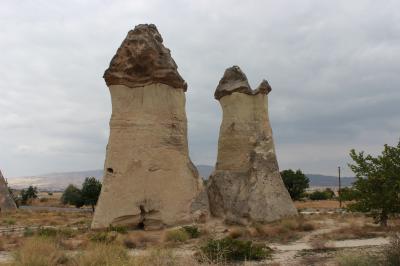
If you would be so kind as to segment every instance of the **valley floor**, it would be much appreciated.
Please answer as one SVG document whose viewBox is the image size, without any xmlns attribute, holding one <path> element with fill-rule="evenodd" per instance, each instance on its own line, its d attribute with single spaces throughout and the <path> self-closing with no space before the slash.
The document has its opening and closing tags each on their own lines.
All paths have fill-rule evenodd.
<svg viewBox="0 0 400 266">
<path fill-rule="evenodd" d="M 128 230 L 127 228 L 112 228 L 106 232 L 95 232 L 88 229 L 93 215 L 86 210 L 80 211 L 65 211 L 61 208 L 53 209 L 25 209 L 9 214 L 0 214 L 0 265 L 25 265 L 21 258 L 39 260 L 51 254 L 59 259 L 45 262 L 38 265 L 93 265 L 84 262 L 98 259 L 98 265 L 107 260 L 117 261 L 122 258 L 98 258 L 99 255 L 112 256 L 108 253 L 119 254 L 123 257 L 128 255 L 129 264 L 108 264 L 112 265 L 249 265 L 351 265 L 343 263 L 356 258 L 378 261 L 383 259 L 384 250 L 390 245 L 390 240 L 400 229 L 400 220 L 391 220 L 388 229 L 375 225 L 371 219 L 359 214 L 346 213 L 334 207 L 332 202 L 320 202 L 317 208 L 307 205 L 303 201 L 301 210 L 305 213 L 298 217 L 268 224 L 256 224 L 248 227 L 228 226 L 218 219 L 211 219 L 207 223 L 191 225 L 199 231 L 199 236 L 191 238 L 182 234 L 181 227 L 155 231 Z M 215 261 L 208 260 L 201 252 L 201 248 L 211 239 L 220 239 L 225 237 L 267 245 L 271 250 L 271 256 L 264 260 L 232 263 L 222 259 Z M 94 256 L 91 260 L 88 256 Z M 62 264 L 60 257 L 64 259 Z"/>
</svg>

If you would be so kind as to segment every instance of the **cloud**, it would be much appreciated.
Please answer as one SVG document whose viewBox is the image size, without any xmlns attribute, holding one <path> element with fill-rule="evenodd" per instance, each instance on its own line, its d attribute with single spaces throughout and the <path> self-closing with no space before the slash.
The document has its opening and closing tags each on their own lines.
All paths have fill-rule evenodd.
<svg viewBox="0 0 400 266">
<path fill-rule="evenodd" d="M 8 176 L 26 175 L 65 170 L 93 169 L 102 167 L 108 135 L 108 122 L 111 110 L 109 94 L 102 77 L 103 72 L 129 29 L 140 23 L 156 23 L 178 66 L 181 74 L 189 84 L 186 103 L 189 126 L 190 153 L 194 163 L 215 164 L 221 110 L 217 101 L 213 99 L 213 92 L 226 67 L 237 64 L 244 70 L 253 86 L 266 77 L 273 88 L 269 98 L 270 115 L 281 168 L 300 168 L 308 172 L 334 174 L 338 165 L 346 166 L 348 150 L 355 147 L 373 153 L 379 152 L 384 143 L 394 144 L 398 141 L 400 129 L 399 89 L 400 77 L 397 71 L 400 67 L 400 18 L 398 1 L 301 1 L 152 1 L 2 1 L 0 13 L 2 63 L 0 67 L 0 166 Z"/>
</svg>

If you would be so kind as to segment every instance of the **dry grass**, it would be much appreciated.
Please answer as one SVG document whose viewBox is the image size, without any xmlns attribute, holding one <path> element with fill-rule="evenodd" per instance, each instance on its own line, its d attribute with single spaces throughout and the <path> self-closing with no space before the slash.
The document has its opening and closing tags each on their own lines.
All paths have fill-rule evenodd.
<svg viewBox="0 0 400 266">
<path fill-rule="evenodd" d="M 60 250 L 56 242 L 50 239 L 44 238 L 31 238 L 26 240 L 22 246 L 15 254 L 15 259 L 12 265 L 19 266 L 50 266 L 63 264 L 68 266 L 68 258 L 65 253 Z"/>
<path fill-rule="evenodd" d="M 237 226 L 233 227 L 228 230 L 228 236 L 234 239 L 244 236 L 250 232 L 248 231 L 246 232 L 245 228 Z"/>
<path fill-rule="evenodd" d="M 9 225 L 16 226 L 51 226 L 62 225 L 89 226 L 91 222 L 92 217 L 92 213 L 86 212 L 67 212 L 45 211 L 40 211 L 18 210 L 17 212 L 4 214 L 0 213 L 0 226 L 5 226 Z"/>
<path fill-rule="evenodd" d="M 297 209 L 304 209 L 308 208 L 321 209 L 334 209 L 339 208 L 339 202 L 336 200 L 324 200 L 312 201 L 306 200 L 308 201 L 295 201 L 295 205 Z M 345 201 L 343 204 L 342 202 L 342 207 L 345 207 L 346 205 Z"/>
<path fill-rule="evenodd" d="M 372 238 L 380 236 L 385 236 L 389 235 L 393 232 L 397 232 L 400 231 L 400 226 L 393 226 L 383 227 L 376 225 L 355 223 L 353 222 L 347 226 L 343 227 L 337 229 L 332 231 L 332 232 L 321 235 L 323 238 L 331 240 L 359 239 Z"/>
<path fill-rule="evenodd" d="M 302 217 L 296 217 L 298 218 L 284 219 L 277 222 L 264 225 L 256 224 L 254 227 L 255 230 L 249 229 L 248 231 L 251 236 L 256 237 L 257 236 L 270 241 L 285 243 L 296 240 L 305 232 L 315 230 L 316 226 L 317 227 L 315 223 L 306 220 Z"/>
<path fill-rule="evenodd" d="M 187 241 L 190 237 L 190 236 L 183 228 L 179 228 L 177 229 L 173 229 L 166 232 L 165 236 L 165 240 L 168 242 L 173 242 L 177 243 L 178 242 L 183 243 Z"/>
<path fill-rule="evenodd" d="M 131 260 L 127 253 L 126 249 L 119 245 L 113 244 L 97 243 L 89 245 L 87 250 L 86 250 L 75 258 L 76 265 L 83 266 L 99 266 L 103 265 L 106 266 L 113 266 L 132 265 Z"/>
<path fill-rule="evenodd" d="M 125 236 L 123 237 L 122 242 L 125 247 L 133 249 L 134 248 L 142 248 L 154 246 L 161 243 L 161 235 L 156 232 L 152 232 L 132 231 L 134 232 L 130 232 Z"/>
</svg>

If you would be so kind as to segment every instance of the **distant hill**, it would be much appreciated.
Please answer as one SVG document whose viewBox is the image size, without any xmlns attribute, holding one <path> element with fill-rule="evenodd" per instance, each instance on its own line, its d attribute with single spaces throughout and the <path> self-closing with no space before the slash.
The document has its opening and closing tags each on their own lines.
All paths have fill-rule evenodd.
<svg viewBox="0 0 400 266">
<path fill-rule="evenodd" d="M 310 181 L 310 186 L 313 187 L 338 187 L 338 177 L 336 176 L 330 176 L 315 174 L 306 174 Z M 342 177 L 341 179 L 341 183 L 343 187 L 347 186 L 351 186 L 355 179 L 354 177 Z"/>
<path fill-rule="evenodd" d="M 36 186 L 40 189 L 45 190 L 50 190 L 55 191 L 64 190 L 69 184 L 73 184 L 79 186 L 83 183 L 84 177 L 93 176 L 102 181 L 103 174 L 103 170 L 98 170 L 68 172 L 58 172 L 32 176 L 18 177 L 8 178 L 8 182 L 11 187 L 17 189 L 25 188 L 31 185 Z M 330 176 L 315 174 L 305 174 L 310 178 L 310 187 L 334 187 L 338 186 L 338 178 L 334 176 Z M 208 179 L 214 168 L 213 166 L 205 165 L 198 165 L 197 167 L 200 176 L 204 179 Z M 354 182 L 355 178 L 351 177 L 342 177 L 342 186 L 350 186 Z"/>
</svg>

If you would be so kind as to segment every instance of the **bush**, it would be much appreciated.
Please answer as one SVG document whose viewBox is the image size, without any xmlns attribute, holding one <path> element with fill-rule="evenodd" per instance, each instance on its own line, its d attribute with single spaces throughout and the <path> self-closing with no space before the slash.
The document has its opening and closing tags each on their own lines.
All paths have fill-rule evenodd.
<svg viewBox="0 0 400 266">
<path fill-rule="evenodd" d="M 345 188 L 341 188 L 339 198 L 343 201 L 351 201 L 356 199 L 357 197 L 357 193 L 354 189 L 347 187 L 343 187 Z"/>
<path fill-rule="evenodd" d="M 68 204 L 73 205 L 78 208 L 82 207 L 84 204 L 84 199 L 83 199 L 81 190 L 75 186 L 71 184 L 64 190 L 64 191 L 61 197 L 61 202 L 64 204 Z"/>
<path fill-rule="evenodd" d="M 385 265 L 392 266 L 396 266 L 400 265 L 400 235 L 398 234 L 392 238 L 392 239 L 388 247 L 386 248 L 384 253 L 385 257 Z"/>
<path fill-rule="evenodd" d="M 166 232 L 166 239 L 167 241 L 178 242 L 186 242 L 190 237 L 189 233 L 184 229 L 182 228 L 177 229 L 171 230 Z"/>
<path fill-rule="evenodd" d="M 317 190 L 309 194 L 309 198 L 312 200 L 325 200 L 330 199 L 332 198 L 334 194 L 332 190 L 328 189 L 324 190 L 326 191 L 321 191 Z"/>
<path fill-rule="evenodd" d="M 23 229 L 25 230 L 24 231 L 23 236 L 25 237 L 29 237 L 34 235 L 34 232 L 31 228 L 27 227 Z"/>
<path fill-rule="evenodd" d="M 38 236 L 45 237 L 53 237 L 57 236 L 58 231 L 57 230 L 57 229 L 49 227 L 43 228 L 44 227 L 40 227 L 37 232 Z"/>
<path fill-rule="evenodd" d="M 126 234 L 128 232 L 128 228 L 124 226 L 114 226 L 110 225 L 108 229 L 108 231 L 115 232 L 123 234 Z"/>
<path fill-rule="evenodd" d="M 214 262 L 231 261 L 258 260 L 269 258 L 271 256 L 272 250 L 266 246 L 262 244 L 255 244 L 251 241 L 245 241 L 227 237 L 222 239 L 216 240 L 210 239 L 205 245 L 200 248 L 203 254 L 210 260 Z"/>
<path fill-rule="evenodd" d="M 198 228 L 199 227 L 193 226 L 183 226 L 183 229 L 189 234 L 190 238 L 197 238 L 200 236 L 200 232 Z"/>
<path fill-rule="evenodd" d="M 107 232 L 95 232 L 90 236 L 90 240 L 94 242 L 110 243 L 114 241 L 116 239 L 117 235 L 116 233 L 112 232 L 111 233 Z"/>
<path fill-rule="evenodd" d="M 30 200 L 38 198 L 37 197 L 38 192 L 36 187 L 30 186 L 29 185 L 28 189 L 24 190 L 26 189 L 21 190 L 20 194 L 21 196 L 21 203 L 24 204 L 28 204 Z"/>
<path fill-rule="evenodd" d="M 11 219 L 7 219 L 3 220 L 3 223 L 7 225 L 15 225 L 16 223 L 16 221 L 15 220 L 10 218 Z"/>
</svg>

